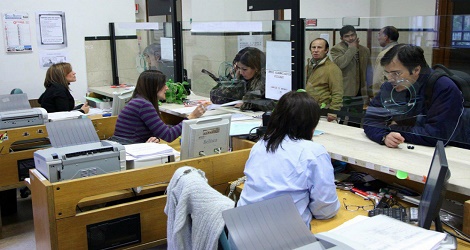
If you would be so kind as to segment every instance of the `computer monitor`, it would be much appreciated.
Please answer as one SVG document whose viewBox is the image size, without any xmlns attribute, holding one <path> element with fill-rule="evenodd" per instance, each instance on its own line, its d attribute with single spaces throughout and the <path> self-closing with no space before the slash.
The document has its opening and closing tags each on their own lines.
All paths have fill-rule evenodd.
<svg viewBox="0 0 470 250">
<path fill-rule="evenodd" d="M 112 111 L 112 115 L 115 116 L 119 115 L 119 114 L 126 104 L 131 98 L 133 93 L 133 90 L 130 90 L 125 92 L 119 93 L 113 93 Z"/>
<path fill-rule="evenodd" d="M 418 215 L 418 226 L 429 230 L 433 220 L 435 224 L 436 231 L 442 232 L 442 227 L 439 215 L 442 203 L 445 198 L 445 194 L 447 189 L 447 184 L 451 174 L 449 170 L 444 148 L 444 145 L 442 141 L 438 141 L 436 145 L 430 168 L 427 177 L 419 206 Z"/>
<path fill-rule="evenodd" d="M 186 120 L 183 121 L 181 144 L 181 150 L 180 159 L 183 160 L 202 156 L 206 156 L 230 151 L 229 150 L 230 134 L 231 114 L 224 114 L 222 115 L 205 117 L 196 119 Z"/>
</svg>

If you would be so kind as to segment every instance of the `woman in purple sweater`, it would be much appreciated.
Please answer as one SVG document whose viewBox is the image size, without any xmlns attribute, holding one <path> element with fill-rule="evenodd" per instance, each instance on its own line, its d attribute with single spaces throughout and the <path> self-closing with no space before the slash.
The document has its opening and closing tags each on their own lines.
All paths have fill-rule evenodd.
<svg viewBox="0 0 470 250">
<path fill-rule="evenodd" d="M 153 136 L 159 138 L 168 142 L 172 142 L 182 134 L 182 122 L 173 126 L 169 126 L 162 121 L 160 117 L 160 113 L 158 105 L 158 100 L 165 100 L 167 88 L 166 83 L 166 77 L 162 72 L 155 70 L 148 70 L 141 73 L 131 99 L 120 113 L 117 120 L 114 135 L 111 139 L 119 142 L 123 144 L 141 143 L 151 141 Z M 200 104 L 192 113 L 187 116 L 187 119 L 192 119 L 200 117 L 205 112 L 205 108 Z"/>
</svg>

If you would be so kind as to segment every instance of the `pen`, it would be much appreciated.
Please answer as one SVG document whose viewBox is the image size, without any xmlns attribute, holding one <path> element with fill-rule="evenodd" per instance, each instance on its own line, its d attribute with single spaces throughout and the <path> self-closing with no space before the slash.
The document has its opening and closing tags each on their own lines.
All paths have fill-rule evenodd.
<svg viewBox="0 0 470 250">
<path fill-rule="evenodd" d="M 354 187 L 351 189 L 351 191 L 356 193 L 356 192 L 360 194 L 365 197 L 368 197 L 369 195 L 368 193 Z"/>
<path fill-rule="evenodd" d="M 357 192 L 354 192 L 354 194 L 355 194 L 365 199 L 365 200 L 369 200 L 369 197 L 363 195 Z"/>
</svg>

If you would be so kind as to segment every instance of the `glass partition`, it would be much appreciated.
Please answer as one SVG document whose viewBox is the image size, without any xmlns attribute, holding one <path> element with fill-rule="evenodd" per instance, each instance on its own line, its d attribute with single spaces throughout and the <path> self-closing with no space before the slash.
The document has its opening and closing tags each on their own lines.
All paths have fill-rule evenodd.
<svg viewBox="0 0 470 250">
<path fill-rule="evenodd" d="M 427 16 L 409 17 L 361 18 L 355 20 L 306 18 L 305 39 L 305 66 L 308 70 L 304 81 L 306 90 L 317 99 L 323 108 L 326 116 L 335 118 L 339 123 L 362 128 L 369 139 L 392 146 L 404 140 L 408 144 L 435 146 L 436 140 L 442 140 L 447 144 L 468 148 L 470 144 L 470 110 L 464 108 L 462 95 L 452 82 L 440 79 L 436 81 L 432 77 L 434 71 L 429 67 L 446 62 L 450 67 L 470 73 L 470 68 L 463 66 L 466 62 L 461 59 L 470 54 L 469 50 L 461 50 L 464 55 L 442 58 L 443 51 L 449 51 L 449 47 L 442 44 L 443 35 L 439 35 L 439 24 L 447 17 Z M 458 26 L 452 34 L 452 38 L 460 39 L 458 42 L 452 41 L 454 47 L 462 48 L 465 44 L 466 27 L 460 21 L 466 19 L 451 17 Z M 318 38 L 324 38 L 329 44 L 329 52 L 326 60 L 322 55 L 322 46 L 325 42 L 317 40 L 311 48 L 309 43 Z M 390 41 L 385 38 L 399 34 L 397 42 L 414 46 L 389 45 Z M 346 33 L 341 37 L 341 28 L 348 22 L 355 26 L 342 30 Z M 405 62 L 397 62 L 394 55 L 398 55 Z M 348 36 L 355 33 L 358 43 Z M 386 26 L 394 26 L 396 30 L 387 27 L 387 33 L 382 29 Z M 342 78 L 333 77 L 339 73 L 330 72 L 341 72 Z M 390 53 L 386 54 L 387 49 L 395 46 L 395 50 L 390 48 Z M 339 86 L 338 82 L 342 82 L 342 90 Z M 389 132 L 397 132 L 388 136 Z M 429 85 L 434 82 L 434 87 Z"/>
</svg>

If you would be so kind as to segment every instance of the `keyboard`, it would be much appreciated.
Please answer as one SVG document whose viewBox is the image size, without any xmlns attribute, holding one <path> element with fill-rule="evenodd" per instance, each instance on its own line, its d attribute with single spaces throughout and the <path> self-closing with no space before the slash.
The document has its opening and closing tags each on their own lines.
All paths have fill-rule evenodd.
<svg viewBox="0 0 470 250">
<path fill-rule="evenodd" d="M 404 222 L 417 221 L 418 217 L 418 208 L 416 207 L 407 208 L 399 207 L 395 207 L 393 208 L 376 208 L 368 212 L 368 216 L 371 217 L 381 214 L 384 215 L 400 220 Z"/>
</svg>

